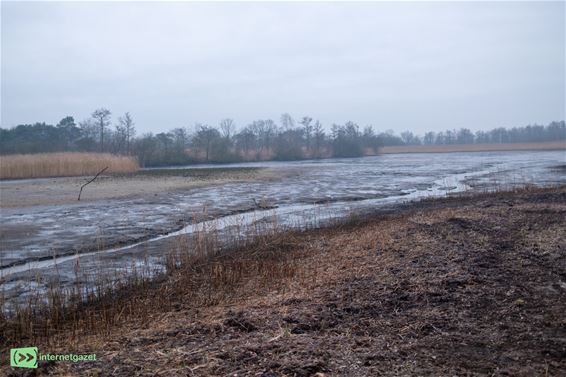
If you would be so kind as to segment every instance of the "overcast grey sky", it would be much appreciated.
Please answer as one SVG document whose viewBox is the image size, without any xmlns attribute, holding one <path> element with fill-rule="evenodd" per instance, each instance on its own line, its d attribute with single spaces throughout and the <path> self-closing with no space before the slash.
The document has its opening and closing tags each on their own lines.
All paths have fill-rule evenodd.
<svg viewBox="0 0 566 377">
<path fill-rule="evenodd" d="M 464 127 L 476 130 L 565 119 L 565 2 L 500 2 L 256 3 L 124 2 L 2 2 L 1 29 L 1 126 L 7 127 L 40 121 L 56 124 L 63 116 L 72 115 L 78 121 L 87 118 L 96 107 L 108 107 L 116 117 L 130 110 L 140 132 L 157 132 L 201 122 L 216 125 L 221 118 L 232 117 L 240 127 L 257 118 L 278 120 L 284 111 L 297 118 L 308 114 L 327 125 L 353 120 L 363 126 L 371 123 L 378 129 L 425 131 Z"/>
</svg>

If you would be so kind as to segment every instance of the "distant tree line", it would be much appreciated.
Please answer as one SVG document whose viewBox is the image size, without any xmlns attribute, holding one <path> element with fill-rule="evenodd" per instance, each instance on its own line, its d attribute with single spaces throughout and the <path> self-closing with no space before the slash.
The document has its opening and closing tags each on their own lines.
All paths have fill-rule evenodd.
<svg viewBox="0 0 566 377">
<path fill-rule="evenodd" d="M 501 127 L 493 129 L 489 131 L 476 131 L 475 133 L 466 128 L 448 130 L 441 132 L 428 132 L 421 138 L 408 131 L 401 134 L 401 137 L 404 144 L 423 144 L 427 145 L 438 144 L 470 144 L 517 143 L 540 142 L 566 140 L 566 128 L 564 120 L 558 122 L 552 122 L 546 126 L 540 125 L 530 125 L 522 127 L 505 128 Z"/>
<path fill-rule="evenodd" d="M 0 129 L 0 150 L 2 154 L 74 151 L 97 151 L 136 156 L 142 166 L 162 166 L 194 163 L 313 159 L 335 157 L 353 157 L 376 154 L 381 146 L 447 144 L 499 143 L 516 143 L 566 140 L 565 121 L 553 122 L 545 126 L 537 125 L 472 132 L 466 128 L 437 132 L 427 132 L 422 137 L 407 130 L 398 135 L 391 131 L 377 133 L 371 125 L 363 128 L 351 121 L 341 124 L 332 124 L 328 131 L 319 121 L 307 116 L 295 120 L 288 114 L 282 114 L 279 124 L 270 119 L 254 121 L 239 130 L 232 119 L 223 119 L 216 127 L 205 124 L 197 124 L 192 127 L 183 127 L 155 134 L 151 133 L 136 136 L 135 123 L 130 113 L 122 114 L 113 123 L 111 111 L 101 108 L 94 111 L 89 118 L 77 124 L 72 116 L 65 117 L 56 126 L 40 123 L 19 125 L 11 129 Z"/>
</svg>

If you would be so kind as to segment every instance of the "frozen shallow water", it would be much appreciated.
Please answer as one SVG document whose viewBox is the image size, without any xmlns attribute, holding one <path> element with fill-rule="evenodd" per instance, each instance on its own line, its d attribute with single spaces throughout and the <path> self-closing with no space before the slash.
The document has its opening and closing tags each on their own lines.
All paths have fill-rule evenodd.
<svg viewBox="0 0 566 377">
<path fill-rule="evenodd" d="M 116 270 L 149 262 L 157 265 L 171 240 L 180 235 L 193 233 L 198 227 L 214 226 L 219 231 L 260 222 L 273 221 L 288 226 L 311 224 L 315 226 L 329 218 L 341 217 L 357 211 L 394 203 L 478 188 L 487 189 L 530 183 L 539 185 L 566 184 L 565 174 L 552 167 L 566 163 L 566 157 L 563 151 L 504 152 L 429 154 L 400 154 L 361 158 L 292 162 L 276 162 L 241 164 L 229 166 L 262 166 L 274 169 L 296 169 L 296 173 L 281 180 L 227 184 L 172 193 L 164 198 L 122 199 L 81 204 L 8 209 L 3 209 L 0 224 L 4 229 L 29 227 L 30 233 L 23 238 L 19 232 L 8 233 L 1 241 L 0 276 L 4 290 L 22 293 L 30 278 L 47 283 L 56 274 L 59 281 L 71 284 L 76 277 L 74 272 L 79 256 L 82 271 Z M 256 203 L 265 203 L 274 208 L 267 210 L 257 209 Z"/>
</svg>

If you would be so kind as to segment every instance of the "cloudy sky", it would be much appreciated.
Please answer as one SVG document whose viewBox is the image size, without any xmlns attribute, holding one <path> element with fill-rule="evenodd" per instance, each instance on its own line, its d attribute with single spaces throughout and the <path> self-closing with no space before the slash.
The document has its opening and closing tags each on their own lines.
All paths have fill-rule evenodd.
<svg viewBox="0 0 566 377">
<path fill-rule="evenodd" d="M 1 126 L 6 127 L 39 121 L 55 124 L 68 114 L 82 121 L 97 107 L 108 107 L 116 117 L 129 110 L 140 132 L 157 132 L 200 122 L 216 125 L 221 118 L 232 117 L 240 127 L 257 118 L 278 120 L 284 111 L 298 118 L 308 114 L 328 125 L 352 120 L 362 125 L 373 124 L 378 130 L 419 131 L 466 127 L 476 130 L 565 119 L 565 2 L 458 2 L 296 3 L 86 2 L 1 2 Z"/>
</svg>

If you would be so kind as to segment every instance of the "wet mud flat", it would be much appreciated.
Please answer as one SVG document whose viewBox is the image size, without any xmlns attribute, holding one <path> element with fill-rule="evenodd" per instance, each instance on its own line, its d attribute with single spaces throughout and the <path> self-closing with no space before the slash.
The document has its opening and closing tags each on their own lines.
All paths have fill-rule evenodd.
<svg viewBox="0 0 566 377">
<path fill-rule="evenodd" d="M 149 169 L 130 175 L 106 177 L 89 185 L 80 202 L 74 197 L 78 188 L 68 184 L 68 178 L 54 181 L 66 187 L 67 202 L 56 204 L 60 197 L 50 195 L 51 180 L 32 180 L 0 182 L 2 210 L 0 221 L 0 286 L 6 298 L 25 300 L 28 294 L 46 288 L 54 282 L 70 287 L 91 282 L 96 276 L 122 274 L 133 266 L 152 270 L 161 268 L 169 250 L 174 247 L 178 237 L 195 231 L 194 225 L 208 225 L 228 234 L 243 226 L 252 228 L 270 221 L 287 228 L 319 225 L 330 219 L 344 217 L 419 199 L 457 194 L 469 190 L 486 191 L 530 183 L 543 186 L 566 183 L 566 176 L 562 170 L 554 167 L 563 165 L 563 154 L 559 152 L 507 152 L 493 153 L 454 154 L 447 160 L 444 154 L 378 156 L 366 158 L 313 161 L 245 164 L 238 166 L 226 166 Z M 54 202 L 17 206 L 16 188 L 28 191 Z M 141 190 L 145 193 L 132 194 L 132 190 Z M 104 199 L 95 199 L 100 193 Z M 131 194 L 122 197 L 123 191 Z"/>
<path fill-rule="evenodd" d="M 143 169 L 134 173 L 129 173 L 102 175 L 93 182 L 85 187 L 81 197 L 81 202 L 77 201 L 80 187 L 94 177 L 63 177 L 9 180 L 0 181 L 1 196 L 0 208 L 23 208 L 36 206 L 71 205 L 137 197 L 155 201 L 167 194 L 172 192 L 234 182 L 241 182 L 259 180 L 268 180 L 274 178 L 273 174 L 269 170 L 258 167 L 229 167 L 217 168 L 196 167 L 192 168 L 161 168 Z"/>
<path fill-rule="evenodd" d="M 235 201 L 221 208 L 214 206 L 214 202 L 206 190 L 215 192 L 217 186 L 240 185 L 251 182 L 267 182 L 285 177 L 294 173 L 288 170 L 274 172 L 269 169 L 254 167 L 229 167 L 217 169 L 198 168 L 190 169 L 150 169 L 131 174 L 103 176 L 85 188 L 81 201 L 77 201 L 78 190 L 86 179 L 81 177 L 8 181 L 0 182 L 1 201 L 0 236 L 0 268 L 20 264 L 28 260 L 42 260 L 54 257 L 104 250 L 122 245 L 132 244 L 178 230 L 188 223 L 210 219 L 240 212 L 251 211 L 256 207 L 251 199 Z M 195 197 L 191 202 L 186 202 L 187 195 Z"/>
<path fill-rule="evenodd" d="M 39 374 L 70 375 L 240 375 L 283 376 L 346 375 L 364 376 L 389 375 L 560 376 L 566 374 L 566 236 L 566 186 L 552 189 L 537 189 L 454 198 L 433 199 L 405 205 L 394 212 L 381 212 L 335 227 L 297 233 L 273 245 L 283 248 L 278 263 L 291 265 L 293 273 L 274 277 L 268 285 L 256 274 L 247 275 L 225 295 L 223 291 L 215 302 L 194 301 L 191 293 L 173 295 L 168 305 L 156 306 L 140 321 L 133 315 L 102 338 L 94 333 L 70 345 L 62 335 L 60 345 L 52 343 L 51 348 L 97 352 L 97 362 L 70 364 L 40 364 Z"/>
</svg>

